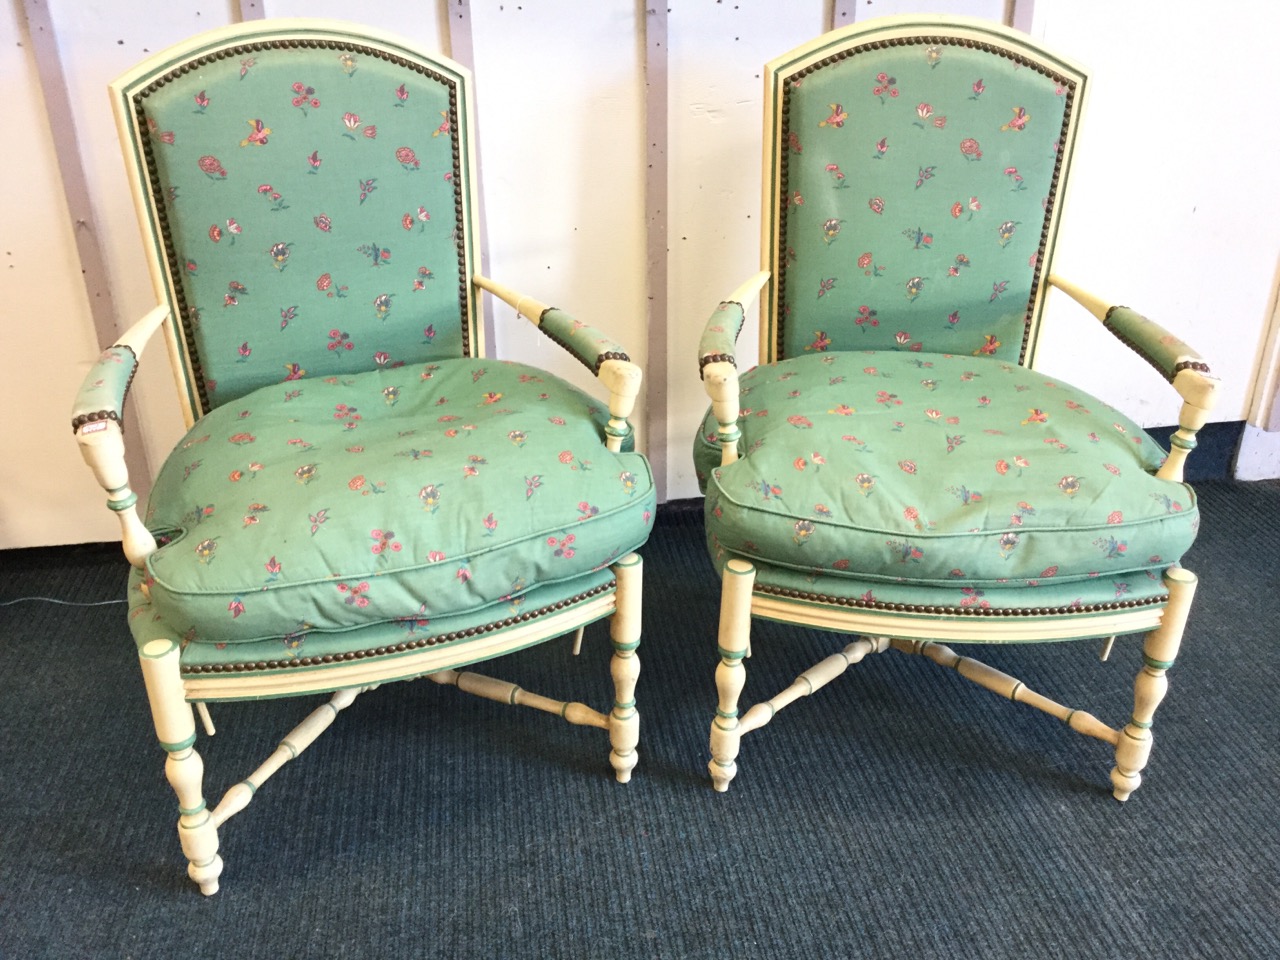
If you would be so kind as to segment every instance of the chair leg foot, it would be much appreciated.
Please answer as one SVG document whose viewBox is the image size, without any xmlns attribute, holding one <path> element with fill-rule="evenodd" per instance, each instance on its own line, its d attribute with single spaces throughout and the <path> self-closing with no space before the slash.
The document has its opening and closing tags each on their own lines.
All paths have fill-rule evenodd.
<svg viewBox="0 0 1280 960">
<path fill-rule="evenodd" d="M 192 706 L 186 702 L 179 667 L 179 647 L 170 640 L 153 640 L 140 650 L 140 661 L 156 731 L 162 747 L 168 755 L 165 767 L 166 776 L 178 799 L 179 807 L 178 833 L 182 851 L 189 861 L 188 874 L 206 896 L 217 892 L 223 863 L 217 852 L 219 843 L 217 829 L 202 793 L 203 761 L 194 748 L 196 732 Z"/>
<path fill-rule="evenodd" d="M 720 661 L 714 673 L 719 703 L 710 728 L 710 746 L 711 760 L 708 767 L 714 790 L 724 793 L 737 773 L 736 759 L 741 741 L 738 700 L 745 683 L 745 666 L 743 661 L 750 644 L 751 599 L 756 569 L 746 561 L 734 559 L 726 563 L 722 576 L 722 591 L 718 647 Z"/>
<path fill-rule="evenodd" d="M 614 652 L 611 662 L 611 672 L 614 684 L 614 702 L 608 718 L 608 728 L 611 750 L 609 759 L 618 783 L 628 783 L 638 762 L 638 751 L 640 717 L 636 706 L 635 691 L 640 671 L 640 662 L 637 652 L 641 634 L 642 560 L 637 554 L 630 554 L 612 567 L 617 579 L 616 596 L 616 610 L 610 624 L 611 640 Z"/>
<path fill-rule="evenodd" d="M 1169 599 L 1159 626 L 1147 635 L 1143 649 L 1143 665 L 1135 681 L 1135 705 L 1131 720 L 1121 731 L 1116 748 L 1116 762 L 1110 777 L 1113 787 L 1113 795 L 1118 801 L 1125 802 L 1142 781 L 1141 773 L 1147 764 L 1153 744 L 1152 724 L 1155 712 L 1168 691 L 1167 670 L 1173 666 L 1178 653 L 1197 583 L 1195 575 L 1185 569 L 1175 568 L 1166 571 L 1164 579 L 1169 592 Z"/>
</svg>

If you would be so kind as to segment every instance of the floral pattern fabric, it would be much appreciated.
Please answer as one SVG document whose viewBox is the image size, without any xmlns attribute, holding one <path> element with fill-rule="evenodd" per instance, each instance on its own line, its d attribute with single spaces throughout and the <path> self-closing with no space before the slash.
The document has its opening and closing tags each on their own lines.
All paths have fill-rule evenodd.
<svg viewBox="0 0 1280 960">
<path fill-rule="evenodd" d="M 510 604 L 535 587 L 567 583 L 615 562 L 646 541 L 656 498 L 647 462 L 638 453 L 610 453 L 602 442 L 608 411 L 575 388 L 538 369 L 518 363 L 462 359 L 265 387 L 199 420 L 166 462 L 153 490 L 145 520 L 162 544 L 147 560 L 144 580 L 154 614 L 190 641 L 233 643 L 353 629 L 379 623 L 422 621 Z"/>
<path fill-rule="evenodd" d="M 131 348 L 115 345 L 105 350 L 99 357 L 74 398 L 72 413 L 73 422 L 78 418 L 98 413 L 114 413 L 118 418 L 123 412 L 124 402 L 138 364 L 137 356 Z"/>
<path fill-rule="evenodd" d="M 1021 361 L 1041 255 L 1056 189 L 1064 114 L 1073 89 L 1034 67 L 956 42 L 929 42 L 861 49 L 788 83 L 783 128 L 775 148 L 781 171 L 778 202 L 784 222 L 774 280 L 780 288 L 777 357 L 784 358 L 837 350 L 892 349 L 988 356 Z"/>
<path fill-rule="evenodd" d="M 354 47 L 349 51 L 298 45 L 214 57 L 144 93 L 145 147 L 173 285 L 181 295 L 183 335 L 210 407 L 230 402 L 266 384 L 463 355 L 470 319 L 466 269 L 465 152 L 455 107 L 462 86 Z"/>
<path fill-rule="evenodd" d="M 1154 477 L 1164 452 L 1132 421 L 1083 391 L 1011 363 L 964 356 L 917 354 L 904 350 L 803 356 L 754 369 L 741 376 L 740 460 L 721 468 L 714 417 L 707 416 L 694 452 L 705 485 L 707 525 L 715 550 L 806 573 L 886 583 L 961 590 L 1060 583 L 1160 571 L 1177 561 L 1194 540 L 1200 516 L 1190 487 Z"/>
</svg>

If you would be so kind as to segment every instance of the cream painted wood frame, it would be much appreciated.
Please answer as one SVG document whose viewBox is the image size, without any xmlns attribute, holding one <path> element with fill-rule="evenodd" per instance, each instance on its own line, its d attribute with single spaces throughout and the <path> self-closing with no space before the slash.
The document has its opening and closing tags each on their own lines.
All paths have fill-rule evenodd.
<svg viewBox="0 0 1280 960">
<path fill-rule="evenodd" d="M 611 565 L 613 581 L 537 610 L 522 612 L 467 631 L 463 642 L 438 645 L 396 643 L 302 668 L 262 662 L 240 670 L 183 673 L 179 638 L 155 639 L 141 646 L 139 656 L 157 735 L 168 757 L 165 774 L 179 801 L 178 833 L 190 876 L 207 896 L 217 892 L 224 863 L 218 853 L 218 827 L 246 807 L 263 782 L 309 746 L 358 695 L 389 681 L 424 677 L 488 699 L 556 714 L 569 723 L 608 731 L 609 761 L 619 782 L 626 783 L 638 761 L 639 717 L 634 696 L 640 668 L 642 560 L 632 553 Z M 146 138 L 132 105 L 135 94 L 155 77 L 195 56 L 247 44 L 333 41 L 346 45 L 369 43 L 447 77 L 456 85 L 460 122 L 457 133 L 467 166 L 462 222 L 467 225 L 463 267 L 468 278 L 464 307 L 473 355 L 484 355 L 482 325 L 478 322 L 480 290 L 489 291 L 538 326 L 547 306 L 474 272 L 479 234 L 475 153 L 467 143 L 474 126 L 470 73 L 444 57 L 426 59 L 393 35 L 336 21 L 283 19 L 244 23 L 209 31 L 144 61 L 109 86 L 158 303 L 118 340 L 139 358 L 156 328 L 163 326 L 187 426 L 203 414 L 191 382 L 193 371 L 175 316 L 176 290 L 162 267 L 163 249 L 156 208 L 142 186 L 147 169 L 135 145 Z M 195 749 L 197 713 L 208 736 L 216 733 L 208 703 L 331 693 L 331 697 L 286 735 L 263 763 L 210 810 L 204 799 L 203 762 Z M 573 653 L 578 654 L 586 625 L 606 617 L 611 621 L 613 704 L 607 712 L 530 693 L 516 685 L 460 669 L 574 632 Z M 121 522 L 124 552 L 133 566 L 142 568 L 157 544 L 139 517 L 124 458 L 124 440 L 119 421 L 95 414 L 75 430 L 80 449 Z M 599 365 L 597 377 L 609 395 L 605 445 L 615 453 L 632 430 L 628 422 L 641 386 L 641 368 L 627 360 L 609 359 Z"/>
<path fill-rule="evenodd" d="M 1152 717 L 1168 689 L 1166 674 L 1177 655 L 1197 583 L 1194 573 L 1175 565 L 1164 573 L 1167 600 L 1150 605 L 1100 604 L 1101 610 L 1053 616 L 1034 609 L 999 611 L 990 616 L 958 616 L 932 610 L 881 610 L 845 605 L 823 596 L 789 596 L 756 588 L 757 566 L 735 557 L 723 567 L 716 679 L 719 703 L 711 725 L 709 769 L 715 790 L 724 792 L 736 774 L 742 736 L 769 723 L 779 710 L 827 684 L 869 654 L 891 649 L 923 656 L 1000 695 L 1055 716 L 1072 729 L 1114 747 L 1113 796 L 1124 802 L 1139 785 L 1152 748 Z M 842 27 L 769 62 L 765 70 L 762 245 L 762 269 L 725 298 L 748 312 L 761 292 L 760 353 L 769 363 L 777 360 L 778 285 L 769 282 L 781 263 L 778 217 L 781 201 L 776 159 L 781 142 L 783 93 L 790 76 L 845 46 L 853 35 L 869 44 L 907 36 L 938 36 L 995 44 L 1076 82 L 1076 100 L 1060 145 L 1064 163 L 1069 161 L 1084 104 L 1087 78 L 1082 68 L 1028 43 L 1025 34 L 978 19 L 902 16 Z M 1027 688 L 1021 681 L 951 650 L 945 643 L 1003 644 L 1105 638 L 1102 655 L 1105 660 L 1117 635 L 1144 633 L 1143 665 L 1135 681 L 1133 712 L 1126 724 L 1113 728 L 1087 712 L 1061 704 Z M 755 617 L 849 634 L 860 637 L 805 672 L 780 693 L 740 714 L 738 702 L 746 681 L 745 659 L 751 655 L 751 618 Z M 1218 382 L 1194 356 L 1178 356 L 1170 383 L 1183 400 L 1178 429 L 1172 437 L 1170 454 L 1157 476 L 1180 482 L 1186 458 L 1218 397 Z M 1066 184 L 1059 181 L 1030 310 L 1027 364 L 1034 358 L 1036 335 L 1049 285 L 1061 290 L 1102 322 L 1112 308 L 1109 301 L 1049 272 Z M 720 355 L 704 358 L 703 381 L 716 418 L 723 466 L 739 457 L 739 393 L 736 360 Z"/>
</svg>

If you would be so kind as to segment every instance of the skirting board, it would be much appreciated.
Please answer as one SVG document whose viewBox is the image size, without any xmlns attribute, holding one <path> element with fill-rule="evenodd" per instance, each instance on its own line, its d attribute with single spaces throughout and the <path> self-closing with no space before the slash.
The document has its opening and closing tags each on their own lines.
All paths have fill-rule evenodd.
<svg viewBox="0 0 1280 960">
<path fill-rule="evenodd" d="M 1238 453 L 1236 457 L 1234 475 L 1237 480 L 1259 480 L 1280 478 L 1280 432 L 1266 431 L 1254 426 L 1245 424 L 1241 438 Z"/>
</svg>

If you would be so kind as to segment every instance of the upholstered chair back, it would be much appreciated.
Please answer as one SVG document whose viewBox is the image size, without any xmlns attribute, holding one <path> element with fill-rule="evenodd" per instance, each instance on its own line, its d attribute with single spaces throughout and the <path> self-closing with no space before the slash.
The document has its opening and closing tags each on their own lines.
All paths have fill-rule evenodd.
<svg viewBox="0 0 1280 960">
<path fill-rule="evenodd" d="M 769 64 L 772 142 L 766 143 L 765 169 L 774 171 L 766 201 L 766 237 L 774 283 L 766 304 L 765 354 L 772 360 L 829 350 L 900 350 L 995 357 L 1024 363 L 1033 347 L 1059 204 L 1083 91 L 1079 70 L 1001 36 L 954 24 L 940 25 L 937 36 L 897 36 L 891 20 L 884 29 L 848 37 L 835 33 Z"/>
<path fill-rule="evenodd" d="M 267 384 L 478 354 L 480 347 L 470 283 L 472 201 L 465 88 L 455 68 L 423 60 L 409 51 L 372 50 L 354 42 L 320 38 L 228 43 L 200 41 L 179 49 L 170 63 L 130 80 L 115 106 L 127 112 L 133 157 L 148 188 L 149 228 L 163 265 L 157 281 L 174 314 L 176 342 L 189 377 L 188 398 L 194 418 Z"/>
</svg>

